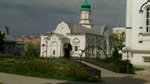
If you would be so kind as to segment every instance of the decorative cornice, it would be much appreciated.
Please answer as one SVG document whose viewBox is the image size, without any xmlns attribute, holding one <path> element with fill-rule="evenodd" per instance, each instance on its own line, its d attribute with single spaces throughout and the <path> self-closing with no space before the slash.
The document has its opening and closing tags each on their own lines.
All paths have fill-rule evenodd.
<svg viewBox="0 0 150 84">
<path fill-rule="evenodd" d="M 146 4 L 150 2 L 150 0 L 147 0 L 147 2 L 143 3 L 141 7 L 140 8 L 139 13 L 143 13 L 143 8 Z"/>
</svg>

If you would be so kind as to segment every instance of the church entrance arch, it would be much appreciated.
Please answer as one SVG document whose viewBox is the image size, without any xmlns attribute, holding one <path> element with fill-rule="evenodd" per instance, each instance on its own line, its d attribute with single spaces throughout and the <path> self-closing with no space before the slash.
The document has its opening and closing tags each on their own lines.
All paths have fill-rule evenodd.
<svg viewBox="0 0 150 84">
<path fill-rule="evenodd" d="M 64 57 L 65 58 L 70 58 L 71 56 L 70 57 L 71 53 L 70 55 L 72 49 L 72 45 L 69 43 L 64 43 L 63 47 Z"/>
</svg>

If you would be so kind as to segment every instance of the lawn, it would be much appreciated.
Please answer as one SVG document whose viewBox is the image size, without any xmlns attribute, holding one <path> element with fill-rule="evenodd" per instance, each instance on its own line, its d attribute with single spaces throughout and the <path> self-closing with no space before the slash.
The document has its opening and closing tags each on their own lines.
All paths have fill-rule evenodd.
<svg viewBox="0 0 150 84">
<path fill-rule="evenodd" d="M 146 69 L 143 68 L 138 68 L 136 66 L 134 70 L 137 71 L 141 71 Z"/>
<path fill-rule="evenodd" d="M 38 77 L 45 78 L 59 79 L 63 80 L 67 80 L 82 81 L 89 81 L 94 82 L 99 80 L 93 75 L 88 72 L 87 72 L 85 68 L 75 61 L 71 59 L 43 59 L 37 58 L 39 59 L 30 59 L 26 60 L 22 59 L 6 59 L 0 60 L 0 72 L 10 73 L 14 74 L 18 74 L 22 75 Z"/>
</svg>

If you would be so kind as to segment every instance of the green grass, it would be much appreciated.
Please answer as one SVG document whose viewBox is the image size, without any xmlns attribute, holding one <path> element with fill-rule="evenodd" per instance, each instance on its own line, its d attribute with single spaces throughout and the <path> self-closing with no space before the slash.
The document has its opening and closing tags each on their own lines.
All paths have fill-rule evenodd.
<svg viewBox="0 0 150 84">
<path fill-rule="evenodd" d="M 146 70 L 144 68 L 134 68 L 134 71 L 139 71 Z"/>
<path fill-rule="evenodd" d="M 30 76 L 46 78 L 60 79 L 65 80 L 83 81 L 98 81 L 98 79 L 96 78 L 94 78 L 94 76 L 88 73 L 85 69 L 85 68 L 75 61 L 71 59 L 30 59 L 26 60 L 22 59 L 6 59 L 4 60 L 0 60 L 0 72 L 10 73 L 23 75 Z"/>
</svg>

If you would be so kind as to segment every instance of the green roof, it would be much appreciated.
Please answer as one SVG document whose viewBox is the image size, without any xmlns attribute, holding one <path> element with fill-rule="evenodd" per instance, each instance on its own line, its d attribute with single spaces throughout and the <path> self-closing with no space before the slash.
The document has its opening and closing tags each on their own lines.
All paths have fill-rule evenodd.
<svg viewBox="0 0 150 84">
<path fill-rule="evenodd" d="M 91 9 L 91 6 L 88 1 L 89 0 L 85 0 L 81 5 L 81 10 L 88 11 L 92 10 Z"/>
</svg>

